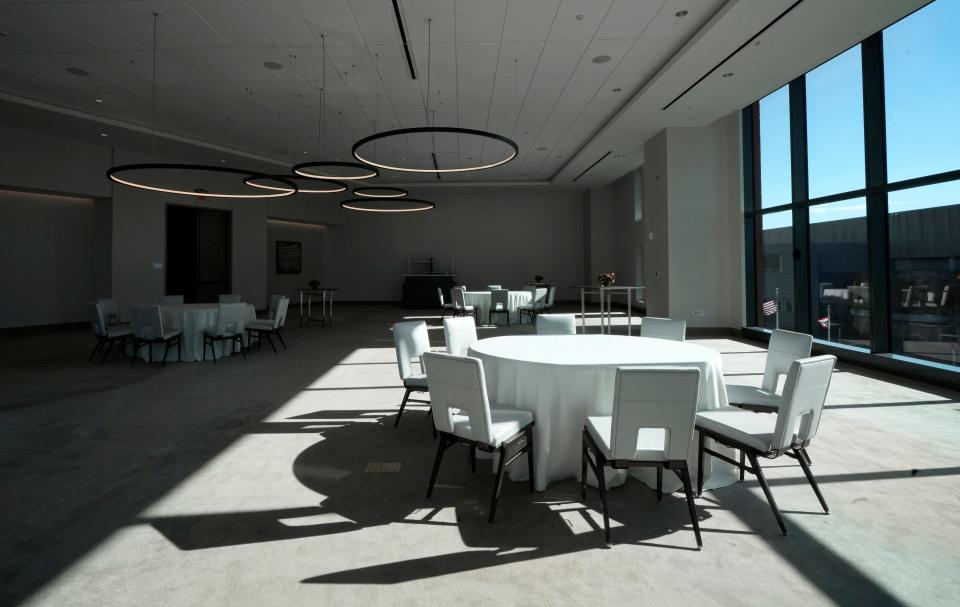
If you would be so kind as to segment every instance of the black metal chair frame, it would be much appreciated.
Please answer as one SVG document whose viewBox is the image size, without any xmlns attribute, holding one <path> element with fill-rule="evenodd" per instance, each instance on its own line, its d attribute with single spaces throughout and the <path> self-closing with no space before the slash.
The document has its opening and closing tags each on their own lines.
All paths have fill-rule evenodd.
<svg viewBox="0 0 960 607">
<path fill-rule="evenodd" d="M 488 313 L 488 320 L 490 324 L 495 324 L 493 318 L 494 314 L 505 314 L 507 318 L 507 326 L 510 326 L 510 312 L 509 307 L 505 307 L 501 309 L 496 309 L 491 301 L 491 306 Z"/>
<path fill-rule="evenodd" d="M 664 468 L 674 472 L 683 484 L 690 517 L 695 535 L 698 550 L 702 550 L 702 539 L 696 512 L 690 476 L 686 460 L 647 461 L 639 460 L 607 459 L 586 427 L 583 431 L 581 471 L 581 499 L 586 500 L 587 470 L 588 463 L 596 476 L 601 499 L 604 519 L 605 544 L 608 549 L 612 546 L 609 522 L 609 512 L 605 476 L 602 470 L 608 466 L 614 469 L 626 469 L 640 467 L 655 467 L 657 475 L 657 501 L 662 503 L 662 476 Z M 591 449 L 594 459 L 590 459 Z"/>
<path fill-rule="evenodd" d="M 255 336 L 258 350 L 262 348 L 262 337 L 265 336 L 274 353 L 277 354 L 277 350 L 270 336 L 275 334 L 278 338 L 285 351 L 287 347 L 281 333 L 280 334 L 281 326 L 270 330 L 254 328 L 247 328 L 248 338 L 248 349 L 252 342 L 252 341 Z"/>
<path fill-rule="evenodd" d="M 153 363 L 152 352 L 152 345 L 161 343 L 165 344 L 164 354 L 161 363 L 161 368 L 165 366 L 167 355 L 172 345 L 176 343 L 178 356 L 178 362 L 182 362 L 182 332 L 179 332 L 175 335 L 168 338 L 142 339 L 134 336 L 133 341 L 133 354 L 131 358 L 131 367 L 133 367 L 140 349 L 146 345 L 148 348 L 148 361 Z"/>
<path fill-rule="evenodd" d="M 786 455 L 797 460 L 826 514 L 830 513 L 828 506 L 811 471 L 805 454 L 809 441 L 799 441 L 784 449 L 762 452 L 750 446 L 697 425 L 696 429 L 699 433 L 697 495 L 702 496 L 704 459 L 705 453 L 739 468 L 742 480 L 744 470 L 756 476 L 771 509 L 784 536 L 788 535 L 787 528 L 758 461 L 758 456 L 773 460 L 781 455 Z M 740 449 L 742 460 L 744 456 L 751 461 L 749 467 L 705 446 L 706 437 L 731 448 Z"/>
<path fill-rule="evenodd" d="M 394 426 L 396 428 L 408 402 L 411 402 L 423 404 L 430 404 L 429 400 L 416 399 L 410 398 L 411 393 L 428 393 L 429 391 L 428 387 L 424 386 L 406 386 L 405 384 L 406 391 L 402 401 L 400 407 Z M 432 412 L 429 407 L 426 412 L 428 416 Z M 434 438 L 436 435 L 436 431 L 434 428 Z"/>
<path fill-rule="evenodd" d="M 531 492 L 535 492 L 535 477 L 533 451 L 534 446 L 533 427 L 536 422 L 531 422 L 514 435 L 502 442 L 500 446 L 494 447 L 484 442 L 468 439 L 442 431 L 438 432 L 440 439 L 431 477 L 426 494 L 426 501 L 431 499 L 443 455 L 447 448 L 458 443 L 467 445 L 470 449 L 471 472 L 476 472 L 476 450 L 479 449 L 489 453 L 499 453 L 499 458 L 488 519 L 488 525 L 493 525 L 500 495 L 505 468 L 526 452 L 527 456 L 529 473 L 529 487 Z"/>
<path fill-rule="evenodd" d="M 247 348 L 244 346 L 241 333 L 226 335 L 217 335 L 204 332 L 203 337 L 204 342 L 203 349 L 203 356 L 202 360 L 205 361 L 206 357 L 207 346 L 209 345 L 214 364 L 216 364 L 217 360 L 214 343 L 221 341 L 229 341 L 237 345 L 239 350 L 243 355 L 244 360 L 246 360 L 247 352 Z"/>
<path fill-rule="evenodd" d="M 744 403 L 737 403 L 731 402 L 729 405 L 758 413 L 776 414 L 779 411 L 777 407 L 763 405 Z M 746 466 L 746 456 L 744 451 L 740 449 L 739 480 L 744 481 L 744 473 Z M 798 449 L 805 459 L 808 465 L 812 465 L 813 463 L 805 447 L 801 446 Z"/>
<path fill-rule="evenodd" d="M 128 339 L 132 340 L 135 336 L 131 333 L 112 337 L 106 335 L 98 336 L 96 345 L 88 359 L 88 362 L 92 362 L 98 353 L 106 343 L 107 347 L 105 351 L 104 351 L 99 364 L 102 365 L 105 361 L 115 343 L 125 344 Z M 121 357 L 124 357 L 124 349 L 121 347 Z"/>
<path fill-rule="evenodd" d="M 474 316 L 476 324 L 480 324 L 479 313 L 480 315 L 480 308 L 476 306 L 472 306 L 472 310 L 468 310 L 466 305 L 463 307 L 455 307 L 455 317 L 470 316 Z"/>
</svg>

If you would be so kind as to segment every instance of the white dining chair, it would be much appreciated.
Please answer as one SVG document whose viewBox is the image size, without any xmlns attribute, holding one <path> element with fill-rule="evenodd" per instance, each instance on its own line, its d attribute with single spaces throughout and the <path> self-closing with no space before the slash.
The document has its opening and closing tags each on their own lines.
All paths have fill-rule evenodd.
<svg viewBox="0 0 960 607">
<path fill-rule="evenodd" d="M 471 468 L 476 471 L 476 449 L 498 454 L 497 469 L 487 524 L 493 525 L 505 468 L 523 455 L 527 455 L 530 492 L 534 491 L 535 485 L 533 414 L 526 410 L 511 408 L 492 408 L 487 393 L 482 361 L 476 358 L 462 357 L 439 353 L 425 353 L 422 358 L 428 377 L 433 420 L 440 439 L 431 477 L 425 497 L 430 500 L 436 482 L 442 458 L 446 449 L 458 443 L 467 445 L 470 450 Z"/>
<path fill-rule="evenodd" d="M 456 305 L 452 302 L 446 302 L 445 299 L 442 287 L 437 287 L 438 298 L 442 311 L 442 318 L 444 318 L 449 311 L 453 316 L 457 316 Z"/>
<path fill-rule="evenodd" d="M 760 387 L 727 383 L 726 387 L 729 403 L 743 408 L 766 412 L 775 412 L 780 406 L 783 400 L 783 395 L 777 393 L 778 382 L 781 376 L 786 374 L 794 361 L 810 357 L 813 339 L 811 335 L 777 329 L 773 331 L 769 341 L 763 379 Z"/>
<path fill-rule="evenodd" d="M 401 381 L 406 389 L 394 426 L 397 427 L 408 402 L 430 404 L 428 400 L 410 398 L 411 393 L 429 393 L 428 387 L 427 376 L 423 369 L 422 355 L 430 351 L 429 335 L 426 323 L 422 321 L 406 321 L 393 324 L 393 335 Z M 419 373 L 415 373 L 412 364 L 415 360 L 420 366 Z"/>
<path fill-rule="evenodd" d="M 107 327 L 112 327 L 130 324 L 123 321 L 117 302 L 111 298 L 99 298 L 96 302 L 100 309 Z"/>
<path fill-rule="evenodd" d="M 686 321 L 666 318 L 644 317 L 641 322 L 641 327 L 640 336 L 644 337 L 662 339 L 685 342 Z"/>
<path fill-rule="evenodd" d="M 131 358 L 131 368 L 136 360 L 140 349 L 144 347 L 148 347 L 148 361 L 152 362 L 152 345 L 157 344 L 164 344 L 164 350 L 161 367 L 165 366 L 167 356 L 171 347 L 177 345 L 178 362 L 182 360 L 182 332 L 178 330 L 166 330 L 163 325 L 162 313 L 159 305 L 138 305 L 132 307 L 132 326 L 134 334 L 133 341 L 133 354 Z"/>
<path fill-rule="evenodd" d="M 276 308 L 268 319 L 259 319 L 244 323 L 248 336 L 248 349 L 255 337 L 259 349 L 264 337 L 276 355 L 277 350 L 271 336 L 276 336 L 285 350 L 287 349 L 281 331 L 284 327 L 289 306 L 289 297 L 281 295 L 276 304 Z M 240 304 L 242 308 L 246 314 L 246 304 Z"/>
<path fill-rule="evenodd" d="M 522 324 L 524 313 L 530 317 L 531 324 L 535 322 L 537 314 L 541 312 L 543 308 L 543 302 L 538 301 L 537 294 L 538 289 L 536 286 L 532 286 L 526 289 L 531 295 L 529 302 L 523 303 L 517 307 L 519 315 L 520 324 Z"/>
<path fill-rule="evenodd" d="M 227 303 L 241 303 L 242 299 L 240 294 L 220 294 L 218 298 L 218 303 L 222 304 Z"/>
<path fill-rule="evenodd" d="M 184 304 L 184 295 L 162 295 L 159 300 L 159 305 L 180 305 Z"/>
<path fill-rule="evenodd" d="M 133 339 L 133 329 L 130 325 L 108 326 L 104 319 L 103 310 L 99 304 L 91 302 L 87 304 L 88 316 L 94 336 L 98 340 L 87 362 L 92 362 L 97 354 L 106 346 L 101 358 L 100 365 L 104 363 L 114 344 L 121 343 L 121 355 L 123 355 L 123 349 L 127 341 Z"/>
<path fill-rule="evenodd" d="M 508 327 L 510 324 L 509 291 L 505 289 L 498 288 L 491 291 L 490 304 L 488 315 L 488 320 L 490 324 L 494 324 L 494 315 L 506 315 Z"/>
<path fill-rule="evenodd" d="M 537 335 L 574 335 L 576 332 L 576 326 L 575 315 L 571 314 L 539 314 L 536 318 L 536 329 Z"/>
<path fill-rule="evenodd" d="M 459 356 L 466 356 L 469 347 L 478 340 L 476 328 L 475 319 L 471 316 L 443 319 L 443 329 L 448 353 Z"/>
<path fill-rule="evenodd" d="M 496 284 L 492 284 L 494 285 L 487 285 L 487 290 L 491 291 L 502 289 L 502 285 Z"/>
<path fill-rule="evenodd" d="M 461 287 L 455 287 L 451 291 L 451 295 L 455 308 L 457 316 L 473 315 L 479 321 L 479 307 L 465 304 L 465 289 Z"/>
<path fill-rule="evenodd" d="M 829 515 L 829 509 L 813 475 L 804 452 L 817 433 L 836 358 L 830 354 L 797 360 L 790 365 L 783 392 L 783 399 L 776 415 L 766 415 L 730 406 L 697 413 L 696 427 L 700 434 L 698 451 L 699 465 L 697 493 L 702 495 L 704 458 L 705 454 L 718 458 L 756 476 L 783 534 L 787 535 L 788 531 L 758 461 L 758 457 L 773 459 L 785 454 L 797 460 L 825 512 Z M 706 438 L 743 452 L 750 461 L 750 465 L 739 464 L 728 457 L 705 446 Z"/>
<path fill-rule="evenodd" d="M 691 367 L 622 367 L 617 369 L 612 416 L 592 416 L 587 418 L 583 432 L 581 466 L 581 498 L 586 499 L 587 466 L 591 468 L 597 480 L 603 509 L 606 547 L 611 547 L 609 516 L 606 492 L 605 468 L 624 469 L 639 467 L 657 467 L 657 500 L 662 501 L 662 469 L 672 470 L 682 482 L 698 549 L 703 548 L 687 460 L 687 456 L 692 445 L 701 370 Z"/>
<path fill-rule="evenodd" d="M 203 335 L 203 356 L 201 360 L 205 361 L 208 345 L 215 365 L 217 361 L 215 344 L 224 341 L 230 342 L 231 348 L 236 347 L 243 355 L 246 360 L 246 349 L 243 342 L 244 323 L 246 318 L 246 304 L 240 303 L 218 304 L 217 322 L 215 327 L 204 330 Z"/>
</svg>

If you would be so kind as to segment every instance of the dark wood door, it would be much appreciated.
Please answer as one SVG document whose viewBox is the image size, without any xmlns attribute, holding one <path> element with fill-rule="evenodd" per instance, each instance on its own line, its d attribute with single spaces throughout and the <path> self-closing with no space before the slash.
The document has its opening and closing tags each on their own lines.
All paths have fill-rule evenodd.
<svg viewBox="0 0 960 607">
<path fill-rule="evenodd" d="M 216 302 L 219 294 L 231 292 L 231 213 L 227 211 L 168 205 L 167 211 L 166 258 L 166 293 L 171 295 L 182 294 L 186 303 L 206 302 Z"/>
</svg>

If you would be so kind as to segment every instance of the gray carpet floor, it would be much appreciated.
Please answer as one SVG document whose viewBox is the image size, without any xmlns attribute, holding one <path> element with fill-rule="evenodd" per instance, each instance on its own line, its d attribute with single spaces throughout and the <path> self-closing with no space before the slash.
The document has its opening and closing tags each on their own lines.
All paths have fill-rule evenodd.
<svg viewBox="0 0 960 607">
<path fill-rule="evenodd" d="M 832 514 L 824 515 L 795 461 L 783 457 L 765 466 L 792 535 L 782 537 L 755 480 L 708 492 L 696 503 L 706 547 L 697 553 L 683 497 L 669 494 L 660 505 L 649 487 L 635 480 L 610 491 L 614 548 L 603 549 L 599 496 L 593 489 L 582 502 L 575 479 L 552 483 L 544 493 L 530 493 L 525 483 L 506 481 L 495 527 L 485 525 L 492 474 L 483 466 L 471 475 L 465 447 L 450 449 L 432 502 L 422 499 L 436 447 L 423 407 L 407 411 L 398 429 L 393 427 L 401 393 L 389 324 L 411 314 L 386 306 L 340 306 L 334 326 L 287 327 L 288 351 L 252 353 L 248 360 L 135 366 L 114 358 L 101 367 L 85 362 L 94 340 L 83 329 L 3 337 L 0 374 L 0 604 L 61 605 L 575 605 L 803 605 L 953 605 L 960 576 L 960 403 L 959 394 L 841 365 L 836 373 L 818 437 L 809 452 Z M 759 384 L 766 353 L 759 346 L 730 338 L 693 339 L 722 353 L 727 379 Z M 533 331 L 527 326 L 480 330 L 481 337 Z M 434 347 L 444 345 L 438 319 L 428 317 Z M 377 471 L 368 464 L 399 464 L 399 471 Z"/>
</svg>

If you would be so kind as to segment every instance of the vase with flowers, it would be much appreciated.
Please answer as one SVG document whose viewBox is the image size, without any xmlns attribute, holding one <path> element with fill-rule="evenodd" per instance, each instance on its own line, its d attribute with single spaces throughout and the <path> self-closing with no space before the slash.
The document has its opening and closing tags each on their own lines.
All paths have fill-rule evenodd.
<svg viewBox="0 0 960 607">
<path fill-rule="evenodd" d="M 601 287 L 608 287 L 612 286 L 615 282 L 616 276 L 615 272 L 608 272 L 599 274 L 598 279 Z"/>
</svg>

